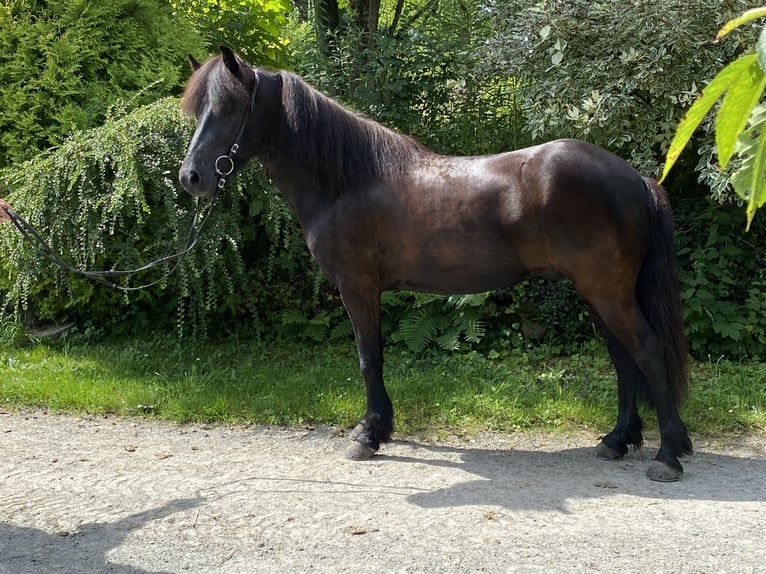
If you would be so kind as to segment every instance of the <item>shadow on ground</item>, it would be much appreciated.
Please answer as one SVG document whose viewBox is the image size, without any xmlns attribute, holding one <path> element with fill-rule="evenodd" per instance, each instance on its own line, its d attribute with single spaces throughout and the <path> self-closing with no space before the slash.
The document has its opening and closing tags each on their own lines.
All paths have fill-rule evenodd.
<svg viewBox="0 0 766 574">
<path fill-rule="evenodd" d="M 128 516 L 114 522 L 101 522 L 81 525 L 75 532 L 64 532 L 53 534 L 37 529 L 4 524 L 0 523 L 0 574 L 99 574 L 107 572 L 118 574 L 164 574 L 160 571 L 149 571 L 130 566 L 111 563 L 107 559 L 107 553 L 121 545 L 130 532 L 152 521 L 164 518 L 172 514 L 199 506 L 204 499 L 180 499 L 169 502 L 165 505 Z"/>
<path fill-rule="evenodd" d="M 566 511 L 566 501 L 577 498 L 601 498 L 619 495 L 630 495 L 649 499 L 733 502 L 761 502 L 766 500 L 766 458 L 760 456 L 745 458 L 703 451 L 684 461 L 685 473 L 681 481 L 673 483 L 658 483 L 650 481 L 644 475 L 656 451 L 650 447 L 631 452 L 621 461 L 604 461 L 596 458 L 592 448 L 573 448 L 550 452 L 521 450 L 491 450 L 438 446 L 410 443 L 418 456 L 381 455 L 380 458 L 400 463 L 423 464 L 430 466 L 455 469 L 476 476 L 473 480 L 465 481 L 432 491 L 415 493 L 408 497 L 408 501 L 425 508 L 434 508 L 467 505 L 498 505 L 510 508 Z M 429 456 L 429 452 L 439 456 Z"/>
</svg>

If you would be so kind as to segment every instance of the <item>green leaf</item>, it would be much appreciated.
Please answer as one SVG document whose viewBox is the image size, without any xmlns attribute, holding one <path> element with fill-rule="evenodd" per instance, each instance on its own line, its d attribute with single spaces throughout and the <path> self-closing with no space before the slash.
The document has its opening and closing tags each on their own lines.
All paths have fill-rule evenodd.
<svg viewBox="0 0 766 574">
<path fill-rule="evenodd" d="M 448 300 L 451 305 L 460 310 L 461 310 L 467 307 L 479 307 L 483 305 L 491 292 L 484 292 L 484 293 L 464 295 L 449 296 Z"/>
<path fill-rule="evenodd" d="M 738 17 L 726 22 L 716 35 L 715 41 L 718 41 L 734 29 L 742 25 L 761 17 L 766 17 L 766 6 L 755 8 L 747 11 Z"/>
<path fill-rule="evenodd" d="M 766 27 L 764 27 L 761 32 L 759 36 L 758 40 L 756 44 L 756 51 L 758 59 L 758 63 L 761 69 L 766 72 Z"/>
<path fill-rule="evenodd" d="M 297 309 L 287 309 L 282 312 L 281 319 L 282 325 L 307 325 L 309 322 L 307 318 L 304 313 Z"/>
<path fill-rule="evenodd" d="M 445 327 L 447 322 L 446 318 L 438 313 L 438 311 L 425 308 L 421 308 L 404 318 L 401 322 L 397 333 L 409 348 L 415 352 L 421 352 L 430 343 L 436 339 L 439 331 Z"/>
<path fill-rule="evenodd" d="M 449 351 L 457 351 L 460 347 L 460 328 L 452 328 L 437 338 L 437 342 L 442 349 Z"/>
<path fill-rule="evenodd" d="M 750 67 L 757 57 L 754 53 L 742 57 L 732 62 L 717 74 L 706 87 L 700 96 L 689 109 L 679 125 L 666 155 L 666 161 L 660 182 L 664 180 L 670 170 L 701 122 L 715 103 Z"/>
<path fill-rule="evenodd" d="M 748 221 L 748 229 L 756 209 L 762 205 L 766 199 L 766 184 L 764 170 L 766 166 L 766 123 L 766 105 L 761 104 L 754 109 L 749 120 L 749 126 L 740 136 L 736 149 L 736 153 L 741 159 L 741 163 L 730 177 L 730 183 L 739 197 L 748 202 L 747 213 Z"/>
<path fill-rule="evenodd" d="M 728 163 L 733 153 L 738 136 L 744 130 L 753 109 L 760 99 L 761 95 L 766 84 L 766 76 L 754 57 L 751 64 L 728 89 L 716 119 L 716 144 L 718 148 L 719 163 L 723 169 Z"/>
<path fill-rule="evenodd" d="M 749 230 L 751 224 L 757 209 L 763 206 L 766 202 L 766 130 L 761 129 L 756 150 L 754 156 L 753 176 L 751 189 L 746 212 L 747 218 L 747 222 L 746 229 Z"/>
</svg>

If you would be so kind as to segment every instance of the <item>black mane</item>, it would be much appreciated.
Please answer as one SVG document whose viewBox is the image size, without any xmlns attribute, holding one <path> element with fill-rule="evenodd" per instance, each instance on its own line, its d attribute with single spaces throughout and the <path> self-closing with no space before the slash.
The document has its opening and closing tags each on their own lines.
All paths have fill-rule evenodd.
<svg viewBox="0 0 766 574">
<path fill-rule="evenodd" d="M 339 195 L 367 185 L 375 181 L 393 181 L 409 168 L 413 159 L 424 150 L 414 139 L 395 132 L 373 121 L 349 111 L 333 100 L 314 89 L 292 72 L 280 72 L 282 79 L 282 118 L 276 153 L 283 158 L 289 158 L 291 164 L 313 175 L 315 181 L 331 193 Z"/>
</svg>

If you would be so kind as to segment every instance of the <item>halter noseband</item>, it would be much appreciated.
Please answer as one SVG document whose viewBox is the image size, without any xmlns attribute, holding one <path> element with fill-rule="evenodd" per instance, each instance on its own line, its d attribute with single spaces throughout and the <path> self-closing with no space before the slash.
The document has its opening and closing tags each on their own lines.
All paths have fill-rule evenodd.
<svg viewBox="0 0 766 574">
<path fill-rule="evenodd" d="M 254 75 L 254 83 L 249 103 L 242 120 L 240 128 L 234 142 L 230 148 L 227 154 L 219 156 L 214 162 L 215 171 L 218 176 L 217 185 L 218 191 L 222 190 L 226 182 L 226 178 L 234 171 L 234 162 L 233 158 L 239 149 L 242 137 L 247 124 L 248 116 L 254 109 L 259 86 L 259 76 L 257 70 L 253 69 Z M 225 164 L 221 165 L 221 161 L 229 163 Z"/>
</svg>

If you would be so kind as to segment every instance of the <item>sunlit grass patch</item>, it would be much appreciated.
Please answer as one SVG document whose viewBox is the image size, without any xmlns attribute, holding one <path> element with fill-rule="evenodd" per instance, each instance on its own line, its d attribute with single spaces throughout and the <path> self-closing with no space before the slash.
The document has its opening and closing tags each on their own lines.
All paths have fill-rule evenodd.
<svg viewBox="0 0 766 574">
<path fill-rule="evenodd" d="M 69 412 L 109 413 L 127 416 L 148 416 L 181 422 L 215 422 L 301 425 L 318 423 L 352 427 L 365 411 L 365 392 L 353 343 L 306 345 L 291 343 L 258 343 L 235 339 L 217 343 L 157 338 L 94 345 L 63 342 L 0 350 L 0 404 L 9 408 L 30 407 Z M 552 358 L 539 350 L 490 359 L 476 352 L 456 353 L 437 351 L 416 356 L 395 346 L 387 350 L 384 373 L 395 410 L 399 433 L 446 429 L 516 431 L 588 428 L 600 433 L 610 430 L 617 415 L 616 376 L 604 349 L 592 344 L 573 356 Z M 766 429 L 766 363 L 741 364 L 722 360 L 693 363 L 690 398 L 682 414 L 693 432 L 713 435 Z M 653 411 L 642 410 L 648 428 L 657 427 Z"/>
</svg>

